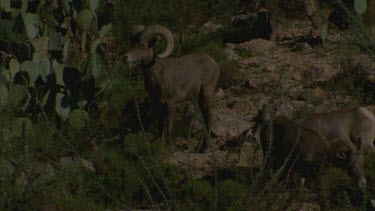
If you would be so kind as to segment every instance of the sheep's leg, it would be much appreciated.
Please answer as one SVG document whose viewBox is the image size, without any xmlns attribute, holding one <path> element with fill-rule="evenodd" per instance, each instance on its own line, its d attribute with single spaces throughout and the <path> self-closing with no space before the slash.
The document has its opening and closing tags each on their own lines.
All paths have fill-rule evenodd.
<svg viewBox="0 0 375 211">
<path fill-rule="evenodd" d="M 207 131 L 206 136 L 198 146 L 197 149 L 199 152 L 203 152 L 207 147 L 207 143 L 211 135 L 212 112 L 212 92 L 204 87 L 202 87 L 199 97 L 199 107 L 203 117 Z"/>
<path fill-rule="evenodd" d="M 172 141 L 172 133 L 174 120 L 175 113 L 176 107 L 173 103 L 173 105 L 168 104 L 167 109 L 167 120 L 166 124 L 167 132 L 167 137 L 166 142 L 167 140 L 167 145 L 172 145 L 170 146 L 175 147 L 175 145 L 174 141 Z M 174 142 L 172 143 L 170 142 Z"/>
<path fill-rule="evenodd" d="M 364 150 L 369 151 L 375 151 L 374 143 L 373 145 L 375 135 L 373 130 L 369 131 L 365 131 L 367 132 L 365 134 L 364 132 L 360 138 L 360 141 L 362 141 L 361 146 Z"/>
<path fill-rule="evenodd" d="M 167 110 L 165 105 L 158 102 L 154 102 L 153 105 L 153 112 L 154 118 L 155 118 L 157 122 L 158 136 L 164 138 L 164 131 L 166 123 L 166 118 Z"/>
</svg>

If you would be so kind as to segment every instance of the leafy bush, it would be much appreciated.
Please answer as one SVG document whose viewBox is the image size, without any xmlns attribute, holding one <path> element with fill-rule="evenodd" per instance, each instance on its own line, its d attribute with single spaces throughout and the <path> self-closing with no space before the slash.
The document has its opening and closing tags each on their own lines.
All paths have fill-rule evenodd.
<svg viewBox="0 0 375 211">
<path fill-rule="evenodd" d="M 212 210 L 210 209 L 214 203 L 214 191 L 210 184 L 207 181 L 203 180 L 195 180 L 197 181 L 192 180 L 194 181 L 190 181 L 182 186 L 182 190 L 180 194 L 183 203 L 188 209 L 201 210 Z"/>
<path fill-rule="evenodd" d="M 339 207 L 346 209 L 352 208 L 351 201 L 349 197 L 355 193 L 355 187 L 354 180 L 348 176 L 347 172 L 341 169 L 330 167 L 332 168 L 325 169 L 321 179 L 322 194 L 325 199 L 329 201 L 330 206 Z"/>
<path fill-rule="evenodd" d="M 368 79 L 368 74 L 364 66 L 359 63 L 353 63 L 351 59 L 347 59 L 342 61 L 341 67 L 341 71 L 328 83 L 326 87 L 336 93 L 352 96 L 360 102 L 365 103 L 373 103 L 375 99 L 375 95 L 372 90 L 368 88 L 372 86 L 372 83 Z"/>
<path fill-rule="evenodd" d="M 244 209 L 243 204 L 245 204 L 245 200 L 247 199 L 247 193 L 248 191 L 246 187 L 240 183 L 228 179 L 223 181 L 218 184 L 219 203 L 219 207 L 220 207 L 226 210 L 239 210 Z"/>
</svg>

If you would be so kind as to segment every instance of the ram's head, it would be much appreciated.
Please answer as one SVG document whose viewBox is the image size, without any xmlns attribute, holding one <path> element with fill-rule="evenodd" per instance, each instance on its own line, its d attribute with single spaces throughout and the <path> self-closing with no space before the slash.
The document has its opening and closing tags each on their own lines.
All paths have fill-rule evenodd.
<svg viewBox="0 0 375 211">
<path fill-rule="evenodd" d="M 169 56 L 173 50 L 174 46 L 174 39 L 173 35 L 166 27 L 159 25 L 151 25 L 146 27 L 141 25 L 137 25 L 133 27 L 131 42 L 131 48 L 125 55 L 125 59 L 131 67 L 137 65 L 142 64 L 146 65 L 152 62 L 156 57 L 161 58 L 165 58 Z M 166 42 L 166 49 L 161 53 L 155 56 L 155 48 L 162 40 L 163 38 Z"/>
<path fill-rule="evenodd" d="M 335 138 L 331 143 L 329 149 L 330 156 L 333 161 L 337 165 L 348 169 L 349 173 L 357 177 L 358 181 L 358 185 L 361 187 L 366 187 L 366 181 L 364 173 L 363 164 L 364 160 L 363 153 L 363 149 L 362 145 L 358 146 L 358 148 L 350 141 L 345 139 L 339 138 Z M 358 143 L 360 144 L 360 140 Z"/>
</svg>

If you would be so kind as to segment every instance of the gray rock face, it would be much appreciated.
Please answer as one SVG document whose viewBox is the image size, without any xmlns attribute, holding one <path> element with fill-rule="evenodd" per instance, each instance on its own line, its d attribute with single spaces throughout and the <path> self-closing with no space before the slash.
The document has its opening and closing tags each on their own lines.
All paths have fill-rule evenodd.
<svg viewBox="0 0 375 211">
<path fill-rule="evenodd" d="M 327 64 L 313 64 L 309 70 L 304 74 L 314 82 L 322 82 L 330 80 L 337 72 L 333 67 Z"/>
<path fill-rule="evenodd" d="M 266 53 L 276 46 L 276 43 L 273 41 L 271 41 L 263 39 L 254 39 L 247 42 L 239 44 L 238 47 L 238 48 L 247 50 L 249 53 L 253 55 L 264 54 Z"/>
<path fill-rule="evenodd" d="M 241 134 L 250 129 L 251 125 L 251 123 L 245 120 L 242 116 L 242 115 L 235 113 L 229 110 L 230 111 L 216 111 L 213 116 L 213 121 L 212 132 L 214 136 L 222 138 L 226 140 L 232 140 L 240 137 Z"/>
<path fill-rule="evenodd" d="M 91 162 L 81 158 L 69 157 L 63 157 L 65 158 L 61 158 L 59 162 L 60 164 L 61 165 L 65 167 L 71 167 L 75 166 L 78 167 L 82 167 L 87 170 L 94 172 L 96 171 L 93 164 Z"/>
</svg>

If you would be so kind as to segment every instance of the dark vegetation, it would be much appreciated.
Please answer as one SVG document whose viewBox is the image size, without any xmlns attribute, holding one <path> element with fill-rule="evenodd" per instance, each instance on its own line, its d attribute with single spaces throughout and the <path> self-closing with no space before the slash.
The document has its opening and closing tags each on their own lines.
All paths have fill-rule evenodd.
<svg viewBox="0 0 375 211">
<path fill-rule="evenodd" d="M 304 18 L 301 1 L 273 0 L 269 1 L 217 0 L 200 1 L 150 0 L 100 0 L 48 1 L 36 0 L 0 1 L 0 210 L 38 210 L 42 209 L 75 210 L 126 210 L 132 208 L 158 210 L 265 210 L 289 207 L 292 202 L 283 199 L 284 195 L 293 195 L 296 201 L 308 201 L 311 196 L 297 188 L 297 182 L 281 183 L 273 180 L 263 181 L 262 169 L 234 169 L 229 172 L 217 172 L 217 177 L 192 180 L 190 173 L 163 160 L 173 153 L 164 144 L 164 140 L 156 136 L 156 125 L 152 120 L 150 102 L 144 90 L 142 76 L 139 72 L 131 72 L 121 57 L 129 47 L 129 38 L 133 24 L 160 24 L 169 28 L 176 36 L 176 46 L 172 56 L 178 56 L 197 51 L 207 52 L 218 62 L 221 72 L 218 86 L 224 89 L 236 86 L 241 77 L 238 63 L 227 59 L 224 52 L 223 31 L 204 34 L 199 32 L 199 26 L 210 20 L 223 23 L 226 27 L 232 16 L 251 12 L 264 6 L 275 13 L 278 19 L 286 21 L 290 18 Z M 364 210 L 370 206 L 367 198 L 375 199 L 375 155 L 369 153 L 366 164 L 366 171 L 369 187 L 364 193 L 343 170 L 327 166 L 319 172 L 320 177 L 306 185 L 334 210 Z M 366 80 L 366 74 L 357 64 L 343 65 L 342 73 L 324 87 L 359 98 L 359 102 L 368 105 L 375 103 L 375 85 Z M 350 42 L 374 57 L 374 48 L 366 40 L 366 26 L 354 21 L 353 26 L 361 29 L 357 40 Z M 181 114 L 177 118 L 202 120 L 199 114 Z M 180 133 L 187 138 L 192 134 L 185 128 L 180 128 Z M 62 165 L 62 158 L 66 158 L 68 164 Z M 366 13 L 365 17 L 375 17 Z"/>
</svg>

